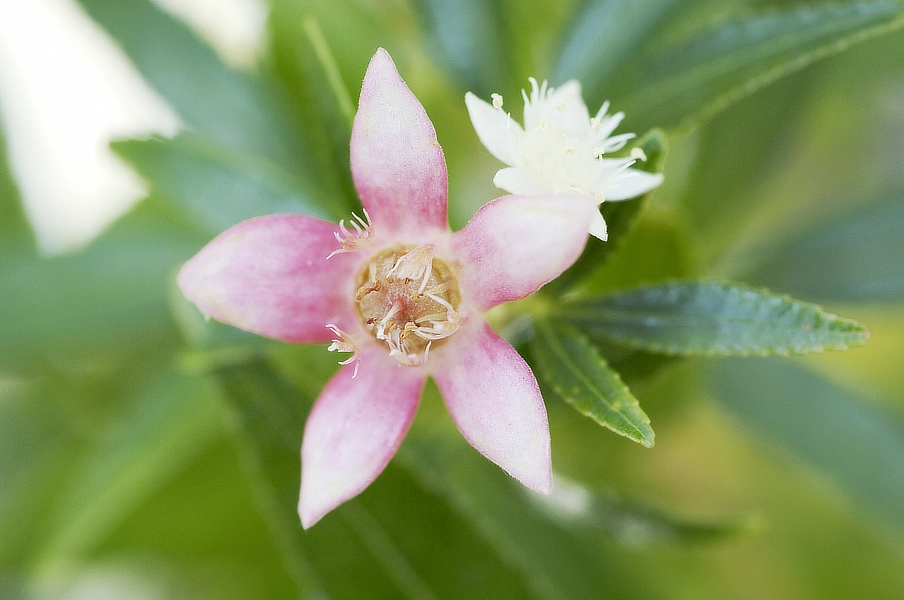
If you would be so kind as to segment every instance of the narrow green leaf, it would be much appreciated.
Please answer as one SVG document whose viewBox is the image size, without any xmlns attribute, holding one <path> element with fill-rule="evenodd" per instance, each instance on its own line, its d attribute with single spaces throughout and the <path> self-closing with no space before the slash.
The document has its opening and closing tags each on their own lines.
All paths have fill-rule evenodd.
<svg viewBox="0 0 904 600">
<path fill-rule="evenodd" d="M 631 347 L 669 355 L 783 355 L 846 348 L 864 343 L 868 336 L 867 330 L 856 322 L 825 312 L 818 306 L 731 283 L 710 281 L 706 282 L 672 282 L 596 298 L 563 302 L 557 309 L 557 316 L 595 335 Z"/>
<path fill-rule="evenodd" d="M 497 0 L 419 0 L 417 4 L 431 39 L 440 58 L 464 83 L 466 88 L 482 97 L 488 97 L 490 93 L 499 91 L 509 80 L 510 65 L 506 61 L 505 40 L 506 23 L 500 18 L 500 8 Z"/>
<path fill-rule="evenodd" d="M 266 157 L 291 169 L 311 168 L 301 130 L 293 118 L 286 95 L 276 84 L 265 77 L 235 72 L 222 63 L 213 50 L 203 43 L 182 23 L 161 10 L 149 0 L 79 0 L 90 16 L 102 26 L 120 45 L 142 75 L 170 104 L 190 127 L 223 144 L 248 154 Z"/>
<path fill-rule="evenodd" d="M 15 253 L 0 263 L 0 368 L 26 371 L 49 357 L 88 356 L 116 361 L 125 360 L 154 345 L 176 342 L 176 335 L 167 306 L 167 283 L 175 268 L 190 257 L 203 243 L 203 238 L 175 227 L 168 221 L 153 213 L 151 205 L 146 202 L 114 225 L 88 248 L 77 254 L 45 259 L 36 258 L 27 253 Z"/>
<path fill-rule="evenodd" d="M 299 454 L 304 418 L 312 400 L 283 381 L 264 363 L 256 363 L 223 370 L 220 375 L 235 412 L 247 461 L 271 526 L 290 567 L 310 589 L 319 580 L 334 598 L 525 598 L 532 597 L 518 576 L 505 563 L 444 500 L 422 486 L 409 473 L 392 463 L 362 495 L 337 509 L 308 531 L 300 531 L 297 513 L 299 477 Z M 334 359 L 318 348 L 322 361 Z"/>
<path fill-rule="evenodd" d="M 217 234 L 243 220 L 260 215 L 284 212 L 306 214 L 328 219 L 335 218 L 327 203 L 319 197 L 304 183 L 279 166 L 267 160 L 245 155 L 196 135 L 183 133 L 171 140 L 159 138 L 118 142 L 112 144 L 113 149 L 136 169 L 155 189 L 180 206 L 209 234 Z"/>
<path fill-rule="evenodd" d="M 893 419 L 866 404 L 863 399 L 838 387 L 795 364 L 772 360 L 714 360 L 709 371 L 714 395 L 740 422 L 784 450 L 802 459 L 830 478 L 862 505 L 904 530 L 904 442 L 904 430 Z"/>
<path fill-rule="evenodd" d="M 900 259 L 904 254 L 904 237 L 901 233 L 904 222 L 904 190 L 897 188 L 876 202 L 865 206 L 859 202 L 856 213 L 843 215 L 839 218 L 808 231 L 776 249 L 767 260 L 746 277 L 756 283 L 784 289 L 793 294 L 826 301 L 885 301 L 898 302 L 904 295 L 904 262 Z"/>
<path fill-rule="evenodd" d="M 605 243 L 592 236 L 588 240 L 587 246 L 578 261 L 557 279 L 547 285 L 545 289 L 546 293 L 561 294 L 576 286 L 584 279 L 604 266 L 620 245 L 625 235 L 632 230 L 637 223 L 647 203 L 654 192 L 651 191 L 643 196 L 626 201 L 603 203 L 600 208 L 608 228 L 608 239 Z M 665 157 L 666 145 L 664 134 L 658 130 L 651 130 L 635 145 L 643 150 L 648 159 L 634 165 L 640 170 L 655 173 L 661 173 Z"/>
<path fill-rule="evenodd" d="M 531 353 L 535 360 L 540 375 L 559 397 L 573 406 L 578 411 L 613 431 L 647 447 L 653 447 L 654 435 L 648 416 L 641 410 L 638 402 L 616 372 L 612 370 L 583 335 L 566 324 L 550 322 L 538 317 L 535 321 L 536 335 L 530 345 Z"/>
<path fill-rule="evenodd" d="M 572 26 L 562 43 L 551 79 L 557 85 L 568 79 L 575 78 L 581 82 L 586 98 L 596 98 L 603 95 L 608 80 L 647 37 L 652 30 L 667 18 L 676 4 L 680 4 L 682 0 L 657 0 L 642 2 L 634 0 L 587 0 L 574 16 Z"/>
<path fill-rule="evenodd" d="M 220 405 L 214 398 L 215 389 L 197 378 L 187 377 L 165 368 L 131 396 L 125 405 L 120 419 L 114 419 L 96 447 L 91 450 L 76 469 L 70 488 L 59 496 L 61 501 L 50 521 L 52 534 L 43 547 L 39 568 L 55 569 L 73 564 L 90 556 L 123 519 L 148 495 L 159 487 L 202 451 L 208 448 L 221 429 Z"/>
<path fill-rule="evenodd" d="M 623 105 L 630 107 L 632 122 L 670 126 L 707 119 L 727 106 L 782 77 L 799 70 L 817 60 L 840 52 L 853 44 L 904 27 L 904 6 L 896 0 L 858 1 L 842 3 L 828 3 L 777 10 L 719 24 L 681 42 L 661 45 L 624 68 L 630 88 Z"/>
</svg>

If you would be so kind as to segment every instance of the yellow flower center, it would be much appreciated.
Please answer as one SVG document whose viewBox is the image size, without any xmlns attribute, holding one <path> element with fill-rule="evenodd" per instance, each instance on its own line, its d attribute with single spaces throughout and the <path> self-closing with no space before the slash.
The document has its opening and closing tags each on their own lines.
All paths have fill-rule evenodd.
<svg viewBox="0 0 904 600">
<path fill-rule="evenodd" d="M 358 313 L 367 330 L 377 339 L 386 343 L 392 356 L 404 365 L 413 366 L 425 364 L 432 344 L 450 336 L 459 329 L 461 318 L 458 312 L 460 301 L 458 284 L 449 267 L 434 256 L 434 249 L 430 244 L 412 247 L 396 247 L 387 249 L 374 256 L 358 275 L 358 288 L 355 299 Z"/>
</svg>

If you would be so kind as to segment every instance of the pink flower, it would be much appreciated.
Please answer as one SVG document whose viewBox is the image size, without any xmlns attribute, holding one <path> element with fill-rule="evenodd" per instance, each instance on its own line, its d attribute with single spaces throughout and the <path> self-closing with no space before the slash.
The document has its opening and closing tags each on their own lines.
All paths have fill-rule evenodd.
<svg viewBox="0 0 904 600">
<path fill-rule="evenodd" d="M 530 366 L 484 322 L 483 314 L 496 304 L 524 298 L 561 273 L 582 253 L 595 203 L 552 196 L 504 196 L 484 205 L 462 231 L 451 233 L 447 221 L 447 173 L 443 152 L 423 107 L 401 79 L 388 53 L 381 49 L 374 56 L 365 75 L 351 140 L 351 164 L 354 181 L 366 212 L 349 227 L 295 214 L 268 215 L 239 223 L 213 240 L 182 268 L 178 280 L 183 293 L 207 315 L 240 328 L 282 341 L 332 344 L 328 349 L 352 353 L 318 398 L 307 421 L 302 446 L 302 480 L 299 511 L 303 527 L 310 527 L 335 507 L 360 493 L 379 475 L 398 448 L 413 419 L 427 376 L 434 377 L 455 424 L 470 444 L 526 486 L 545 494 L 551 490 L 550 442 L 545 408 Z"/>
</svg>

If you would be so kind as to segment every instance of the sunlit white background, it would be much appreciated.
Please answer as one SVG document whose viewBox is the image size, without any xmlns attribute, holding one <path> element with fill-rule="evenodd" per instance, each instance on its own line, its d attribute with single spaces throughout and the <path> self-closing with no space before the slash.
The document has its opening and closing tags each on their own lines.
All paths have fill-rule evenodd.
<svg viewBox="0 0 904 600">
<path fill-rule="evenodd" d="M 61 253 L 84 245 L 144 194 L 144 184 L 107 148 L 110 140 L 160 133 L 171 137 L 181 127 L 177 116 L 141 78 L 115 43 L 86 16 L 75 0 L 0 0 L 0 123 L 5 134 L 10 163 L 18 183 L 28 216 L 35 228 L 40 248 L 47 253 Z M 264 0 L 154 0 L 158 5 L 182 18 L 217 50 L 226 62 L 241 68 L 253 65 L 262 41 L 267 12 Z"/>
</svg>

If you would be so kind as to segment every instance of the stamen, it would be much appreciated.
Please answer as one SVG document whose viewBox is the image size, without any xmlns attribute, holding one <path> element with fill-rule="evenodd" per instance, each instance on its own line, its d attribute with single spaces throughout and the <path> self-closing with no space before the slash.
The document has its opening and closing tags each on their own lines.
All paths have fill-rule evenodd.
<svg viewBox="0 0 904 600">
<path fill-rule="evenodd" d="M 339 362 L 340 365 L 347 365 L 356 362 L 352 378 L 356 378 L 360 362 L 360 355 L 356 345 L 347 334 L 343 332 L 334 324 L 330 323 L 325 326 L 336 335 L 338 339 L 334 339 L 327 349 L 328 351 L 345 352 L 349 352 L 353 355 Z"/>
<path fill-rule="evenodd" d="M 602 147 L 595 147 L 593 150 L 593 157 L 597 159 L 598 159 L 602 158 L 606 150 Z"/>
<path fill-rule="evenodd" d="M 374 234 L 372 227 L 369 222 L 369 215 L 365 209 L 363 209 L 364 219 L 352 212 L 352 219 L 350 219 L 350 223 L 354 231 L 346 227 L 344 219 L 339 222 L 339 232 L 334 232 L 334 236 L 341 247 L 327 255 L 327 260 L 337 254 L 356 251 L 360 247 L 372 241 Z"/>
<path fill-rule="evenodd" d="M 499 109 L 503 106 L 503 97 L 497 93 L 491 94 L 492 104 L 494 108 Z"/>
<path fill-rule="evenodd" d="M 455 333 L 461 326 L 462 318 L 456 309 L 460 299 L 457 283 L 451 270 L 446 264 L 434 257 L 434 248 L 431 244 L 411 247 L 394 247 L 375 255 L 359 275 L 359 285 L 355 298 L 358 313 L 365 328 L 378 340 L 386 344 L 390 355 L 403 365 L 414 366 L 425 364 L 431 343 L 440 341 Z"/>
</svg>

